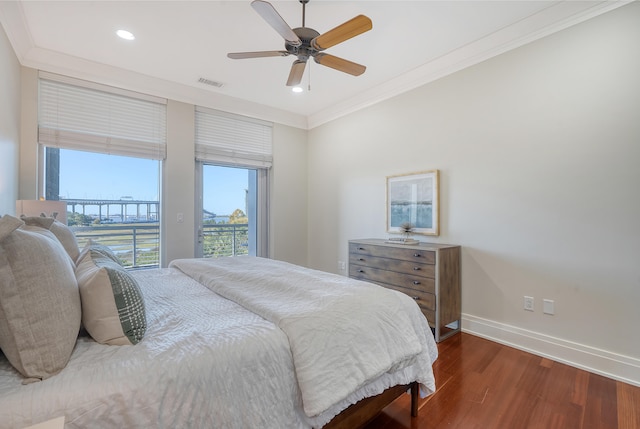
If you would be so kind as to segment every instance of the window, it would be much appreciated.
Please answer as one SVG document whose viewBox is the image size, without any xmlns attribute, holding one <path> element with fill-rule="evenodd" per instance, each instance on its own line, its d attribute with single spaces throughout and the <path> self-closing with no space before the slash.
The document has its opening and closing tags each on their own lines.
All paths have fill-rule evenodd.
<svg viewBox="0 0 640 429">
<path fill-rule="evenodd" d="M 270 123 L 198 107 L 196 111 L 196 159 L 198 176 L 196 212 L 201 214 L 196 226 L 197 232 L 196 256 L 213 257 L 239 255 L 268 256 L 268 174 L 272 159 L 272 128 Z"/>
<path fill-rule="evenodd" d="M 159 266 L 159 193 L 160 161 L 147 159 L 54 148 L 45 148 L 45 178 L 46 200 L 61 200 L 67 202 L 67 223 L 74 232 L 81 248 L 90 240 L 110 247 L 125 267 L 152 267 Z"/>
<path fill-rule="evenodd" d="M 80 245 L 92 240 L 111 247 L 127 267 L 159 266 L 159 220 L 160 207 L 159 194 L 160 162 L 166 155 L 166 100 L 52 74 L 41 72 L 39 86 L 38 140 L 41 146 L 43 174 L 42 194 L 53 200 L 61 199 L 67 202 L 68 220 L 78 239 Z"/>
<path fill-rule="evenodd" d="M 199 256 L 212 257 L 248 255 L 256 255 L 255 234 L 249 235 L 249 225 L 254 224 L 255 210 L 256 171 L 251 169 L 203 164 L 201 168 L 202 178 L 202 224 L 198 241 L 201 246 L 201 252 Z"/>
</svg>

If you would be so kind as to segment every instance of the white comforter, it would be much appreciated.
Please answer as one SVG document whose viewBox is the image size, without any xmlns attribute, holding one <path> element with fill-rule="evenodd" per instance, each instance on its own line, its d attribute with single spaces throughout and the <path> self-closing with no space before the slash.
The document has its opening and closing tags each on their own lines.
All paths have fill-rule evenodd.
<svg viewBox="0 0 640 429">
<path fill-rule="evenodd" d="M 136 346 L 111 346 L 98 344 L 86 336 L 79 338 L 70 362 L 62 372 L 44 381 L 22 386 L 22 378 L 0 353 L 0 428 L 18 429 L 62 415 L 66 416 L 65 429 L 78 428 L 142 429 L 215 428 L 309 428 L 310 424 L 303 415 L 286 335 L 273 324 L 212 292 L 176 269 L 134 271 L 144 295 L 148 326 L 144 339 Z"/>
<path fill-rule="evenodd" d="M 237 258 L 177 260 L 171 264 L 210 289 L 274 323 L 287 335 L 291 349 L 296 376 L 302 397 L 304 410 L 308 417 L 318 416 L 368 383 L 387 373 L 393 373 L 421 360 L 428 363 L 416 379 L 424 386 L 423 394 L 435 391 L 429 349 L 436 348 L 424 317 L 416 317 L 420 310 L 413 300 L 404 294 L 371 284 L 274 260 L 259 258 L 235 257 Z"/>
<path fill-rule="evenodd" d="M 314 417 L 305 416 L 288 337 L 274 323 L 209 290 L 177 269 L 134 271 L 144 295 L 148 326 L 144 339 L 136 346 L 110 346 L 97 344 L 87 336 L 80 336 L 68 366 L 57 375 L 41 382 L 22 385 L 22 379 L 0 352 L 0 429 L 17 429 L 64 415 L 66 420 L 65 428 L 93 428 L 143 429 L 154 428 L 305 429 L 321 427 L 345 408 L 363 398 L 377 394 L 389 387 L 418 380 L 422 383 L 423 395 L 435 389 L 431 366 L 437 355 L 437 350 L 426 321 L 412 301 L 405 309 L 416 332 L 423 331 L 417 338 L 422 349 L 413 363 L 399 370 L 385 372 L 332 405 L 324 412 Z"/>
</svg>

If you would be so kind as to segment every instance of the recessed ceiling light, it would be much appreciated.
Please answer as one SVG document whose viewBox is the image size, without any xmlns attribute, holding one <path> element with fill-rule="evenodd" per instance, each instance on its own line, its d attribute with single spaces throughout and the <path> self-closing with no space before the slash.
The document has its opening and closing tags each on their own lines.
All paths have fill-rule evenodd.
<svg viewBox="0 0 640 429">
<path fill-rule="evenodd" d="M 134 40 L 135 38 L 135 36 L 130 32 L 126 30 L 119 30 L 115 33 L 121 38 L 127 40 Z"/>
<path fill-rule="evenodd" d="M 299 86 L 296 86 L 292 88 L 292 91 L 296 93 L 300 93 L 303 92 L 303 88 Z"/>
</svg>

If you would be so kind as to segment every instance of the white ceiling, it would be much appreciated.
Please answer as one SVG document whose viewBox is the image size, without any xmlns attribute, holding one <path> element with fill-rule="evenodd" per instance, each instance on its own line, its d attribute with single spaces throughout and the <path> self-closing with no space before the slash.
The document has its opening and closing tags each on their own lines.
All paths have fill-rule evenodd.
<svg viewBox="0 0 640 429">
<path fill-rule="evenodd" d="M 275 121 L 302 128 L 309 128 L 446 75 L 627 3 L 607 1 L 345 1 L 311 0 L 306 7 L 306 25 L 322 33 L 359 14 L 367 15 L 373 22 L 373 30 L 331 48 L 325 52 L 368 66 L 363 76 L 355 77 L 312 63 L 303 79 L 305 92 L 296 95 L 285 84 L 294 56 L 233 60 L 225 56 L 229 52 L 285 49 L 283 40 L 250 6 L 250 0 L 218 1 L 4 1 L 0 3 L 0 20 L 22 65 L 122 87 L 160 96 Z M 271 2 L 291 28 L 301 26 L 302 6 L 297 0 Z M 114 32 L 121 27 L 134 33 L 136 41 L 128 42 L 117 37 Z M 217 88 L 198 83 L 199 77 L 219 82 L 224 86 Z"/>
</svg>

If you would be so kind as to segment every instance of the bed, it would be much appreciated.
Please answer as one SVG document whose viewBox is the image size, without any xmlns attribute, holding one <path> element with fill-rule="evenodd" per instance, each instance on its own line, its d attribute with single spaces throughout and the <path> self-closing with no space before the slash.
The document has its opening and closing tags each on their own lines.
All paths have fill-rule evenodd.
<svg viewBox="0 0 640 429">
<path fill-rule="evenodd" d="M 219 259 L 190 259 L 174 261 L 168 268 L 127 272 L 143 302 L 144 332 L 134 326 L 123 330 L 139 337 L 135 344 L 113 345 L 95 340 L 101 336 L 84 313 L 89 310 L 88 300 L 81 296 L 82 329 L 78 326 L 67 362 L 53 374 L 35 378 L 25 376 L 7 356 L 0 355 L 0 428 L 21 428 L 64 415 L 66 428 L 297 428 L 348 427 L 367 420 L 386 403 L 413 386 L 413 396 L 430 394 L 436 389 L 431 366 L 438 353 L 431 331 L 417 305 L 407 296 L 372 284 L 264 258 L 239 257 Z M 44 235 L 49 247 L 53 235 L 20 226 L 5 234 L 17 224 L 11 217 L 9 228 L 0 220 L 0 289 L 12 289 L 5 268 L 12 263 L 16 273 L 16 234 L 41 242 Z M 84 290 L 79 260 L 109 258 L 99 245 L 79 252 L 66 238 L 71 251 L 77 288 Z M 0 297 L 0 335 L 10 319 L 7 294 Z M 66 250 L 59 230 L 57 251 Z M 31 264 L 33 270 L 43 271 L 41 264 Z M 59 305 L 49 299 L 47 308 Z"/>
</svg>

